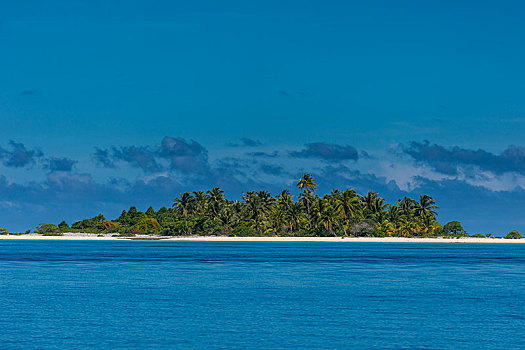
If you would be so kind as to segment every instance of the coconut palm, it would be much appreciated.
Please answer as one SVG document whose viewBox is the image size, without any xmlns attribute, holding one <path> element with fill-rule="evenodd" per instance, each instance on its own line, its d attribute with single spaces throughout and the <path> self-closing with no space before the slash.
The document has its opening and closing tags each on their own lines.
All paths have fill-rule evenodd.
<svg viewBox="0 0 525 350">
<path fill-rule="evenodd" d="M 367 195 L 361 198 L 361 202 L 364 208 L 365 212 L 365 216 L 369 219 L 376 221 L 382 221 L 384 214 L 383 212 L 386 206 L 384 199 L 378 196 L 378 193 L 372 191 L 368 191 Z"/>
<path fill-rule="evenodd" d="M 317 188 L 317 183 L 316 185 L 315 180 L 312 174 L 303 174 L 296 185 L 298 189 L 303 191 L 303 193 L 302 198 L 306 206 L 308 215 L 310 212 L 310 194 L 315 192 Z"/>
<path fill-rule="evenodd" d="M 377 198 L 378 194 L 377 192 L 369 191 L 368 191 L 366 196 L 361 197 L 361 202 L 364 208 L 365 209 L 371 211 L 369 212 L 373 212 L 373 208 L 375 199 Z"/>
<path fill-rule="evenodd" d="M 359 196 L 354 190 L 348 189 L 342 193 L 340 205 L 342 211 L 345 217 L 349 220 L 354 217 L 358 216 L 362 208 L 359 198 Z"/>
<path fill-rule="evenodd" d="M 389 221 L 391 222 L 393 226 L 393 230 L 396 231 L 398 230 L 400 223 L 403 217 L 403 212 L 401 208 L 397 206 L 388 204 L 388 208 L 387 215 Z"/>
<path fill-rule="evenodd" d="M 289 223 L 289 218 L 288 213 L 291 207 L 294 203 L 291 195 L 288 190 L 284 190 L 276 197 L 276 207 L 274 213 L 275 215 L 274 219 L 276 228 L 281 227 L 287 228 L 291 230 L 291 226 Z"/>
<path fill-rule="evenodd" d="M 257 229 L 260 231 L 261 226 L 270 212 L 273 206 L 274 199 L 269 192 L 265 191 L 260 191 L 256 192 L 247 192 L 243 197 L 245 204 L 246 216 L 254 222 Z"/>
<path fill-rule="evenodd" d="M 386 220 L 378 221 L 378 224 L 377 222 L 376 227 L 377 231 L 378 231 L 385 236 L 392 236 L 392 234 L 394 231 L 394 227 L 393 223 L 388 220 L 384 219 Z"/>
<path fill-rule="evenodd" d="M 193 191 L 192 193 L 194 197 L 192 208 L 192 213 L 193 211 L 196 215 L 203 216 L 205 212 L 206 208 L 206 203 L 207 199 L 206 194 L 202 191 Z"/>
<path fill-rule="evenodd" d="M 397 201 L 397 205 L 402 209 L 404 215 L 408 217 L 410 217 L 414 215 L 416 211 L 416 207 L 417 203 L 415 200 L 405 196 L 404 198 Z"/>
<path fill-rule="evenodd" d="M 328 199 L 318 199 L 319 217 L 319 223 L 323 225 L 325 229 L 335 236 L 335 233 L 333 228 L 335 221 L 337 217 L 336 209 Z"/>
<path fill-rule="evenodd" d="M 222 210 L 221 214 L 219 218 L 222 224 L 223 230 L 223 232 L 230 232 L 232 228 L 236 225 L 239 219 L 239 218 L 238 214 L 234 205 L 230 205 L 228 202 L 227 204 L 223 206 L 221 210 Z"/>
<path fill-rule="evenodd" d="M 427 216 L 431 216 L 434 219 L 437 214 L 438 213 L 434 210 L 439 208 L 436 204 L 434 199 L 426 194 L 425 194 L 420 196 L 420 198 L 419 202 L 415 202 L 415 210 L 417 215 L 423 217 Z"/>
<path fill-rule="evenodd" d="M 224 195 L 224 191 L 219 188 L 215 187 L 214 187 L 206 192 L 208 196 L 210 214 L 214 217 L 219 217 L 221 213 L 222 206 L 224 205 L 225 200 Z"/>
<path fill-rule="evenodd" d="M 193 198 L 189 192 L 183 192 L 185 193 L 180 193 L 180 198 L 175 198 L 174 202 L 172 206 L 173 207 L 177 210 L 183 214 L 185 222 L 186 232 L 187 234 L 189 230 L 188 223 L 188 212 L 192 204 Z"/>
<path fill-rule="evenodd" d="M 358 216 L 362 215 L 362 206 L 360 201 L 359 196 L 354 190 L 346 189 L 336 201 L 336 210 L 342 221 L 341 225 L 344 231 L 345 237 L 347 234 L 347 229 L 350 225 L 350 222 L 354 220 Z"/>
<path fill-rule="evenodd" d="M 296 230 L 298 230 L 301 226 L 301 221 L 303 221 L 304 216 L 303 212 L 303 208 L 301 204 L 299 203 L 291 203 L 293 204 L 288 207 L 287 216 L 287 217 L 289 221 L 292 233 Z"/>
<path fill-rule="evenodd" d="M 277 205 L 280 205 L 286 208 L 287 207 L 289 207 L 293 202 L 293 198 L 289 191 L 287 190 L 283 190 L 277 197 Z"/>
</svg>

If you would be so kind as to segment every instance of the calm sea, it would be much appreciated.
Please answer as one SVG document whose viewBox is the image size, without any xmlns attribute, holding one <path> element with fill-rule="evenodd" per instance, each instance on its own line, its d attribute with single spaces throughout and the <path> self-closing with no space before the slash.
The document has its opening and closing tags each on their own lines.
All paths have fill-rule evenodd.
<svg viewBox="0 0 525 350">
<path fill-rule="evenodd" d="M 301 243 L 155 242 L 133 241 L 93 242 L 0 241 L 0 349 L 129 349 L 199 348 L 206 349 L 258 348 L 263 349 L 287 348 L 480 349 L 525 349 L 525 245 L 382 243 Z"/>
</svg>

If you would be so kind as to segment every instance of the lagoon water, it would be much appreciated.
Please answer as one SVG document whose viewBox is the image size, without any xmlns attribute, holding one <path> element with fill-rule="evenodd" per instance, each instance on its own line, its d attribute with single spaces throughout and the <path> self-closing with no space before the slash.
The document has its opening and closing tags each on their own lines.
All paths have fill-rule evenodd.
<svg viewBox="0 0 525 350">
<path fill-rule="evenodd" d="M 83 349 L 87 348 L 114 349 L 205 348 L 210 349 L 256 348 L 324 348 L 521 349 L 525 348 L 525 245 L 410 243 L 361 243 L 233 242 L 55 241 L 0 241 L 0 349 Z"/>
</svg>

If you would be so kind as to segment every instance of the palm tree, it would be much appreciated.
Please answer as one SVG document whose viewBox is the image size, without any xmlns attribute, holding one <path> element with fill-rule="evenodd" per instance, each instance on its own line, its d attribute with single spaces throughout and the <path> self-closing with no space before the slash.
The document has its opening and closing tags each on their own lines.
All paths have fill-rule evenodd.
<svg viewBox="0 0 525 350">
<path fill-rule="evenodd" d="M 294 203 L 289 191 L 284 189 L 276 198 L 276 207 L 274 212 L 275 216 L 274 220 L 276 227 L 285 228 L 291 229 L 293 227 L 289 224 L 288 217 L 288 213 L 291 207 Z"/>
<path fill-rule="evenodd" d="M 402 209 L 397 206 L 388 204 L 388 220 L 392 223 L 394 232 L 395 231 L 397 231 L 403 215 Z"/>
<path fill-rule="evenodd" d="M 306 193 L 315 192 L 316 188 L 318 187 L 312 174 L 303 174 L 298 183 L 297 184 L 297 188 L 304 191 Z"/>
<path fill-rule="evenodd" d="M 202 216 L 204 215 L 206 207 L 206 196 L 204 192 L 205 191 L 193 191 L 194 200 L 193 201 L 192 211 L 197 215 Z"/>
<path fill-rule="evenodd" d="M 368 211 L 372 211 L 373 204 L 375 200 L 377 197 L 378 193 L 372 191 L 368 191 L 367 195 L 360 198 L 364 208 L 370 210 Z"/>
<path fill-rule="evenodd" d="M 399 229 L 400 233 L 404 236 L 410 236 L 414 235 L 419 232 L 419 228 L 416 221 L 407 216 L 405 216 L 401 221 L 401 223 Z"/>
<path fill-rule="evenodd" d="M 421 229 L 426 233 L 432 233 L 436 227 L 435 223 L 436 225 L 435 217 L 431 214 L 422 214 L 419 218 Z"/>
<path fill-rule="evenodd" d="M 207 191 L 209 201 L 210 205 L 209 208 L 213 217 L 217 217 L 218 218 L 220 216 L 222 207 L 225 201 L 224 195 L 224 191 L 219 188 L 215 187 L 211 188 L 213 189 Z"/>
<path fill-rule="evenodd" d="M 370 191 L 368 191 L 367 195 L 361 198 L 361 201 L 368 217 L 377 221 L 383 219 L 383 211 L 386 206 L 384 199 L 378 196 L 378 193 Z"/>
<path fill-rule="evenodd" d="M 415 203 L 415 206 L 416 214 L 421 217 L 430 216 L 434 218 L 437 214 L 437 212 L 433 209 L 439 209 L 439 208 L 436 204 L 434 199 L 427 195 L 425 194 L 420 196 L 420 201 Z"/>
<path fill-rule="evenodd" d="M 358 216 L 361 210 L 361 205 L 358 194 L 353 190 L 347 189 L 342 193 L 340 197 L 336 202 L 336 210 L 341 217 L 343 221 L 342 226 L 346 237 L 348 231 L 346 230 L 349 225 L 351 220 Z"/>
<path fill-rule="evenodd" d="M 415 210 L 417 203 L 414 199 L 409 198 L 405 196 L 403 199 L 399 199 L 397 203 L 398 206 L 402 209 L 403 213 L 405 216 L 410 217 L 415 213 Z"/>
<path fill-rule="evenodd" d="M 260 191 L 256 192 L 247 192 L 243 198 L 246 203 L 246 210 L 248 215 L 250 219 L 254 221 L 256 228 L 259 232 L 261 227 L 265 222 L 265 220 L 268 216 L 273 207 L 274 199 L 269 192 L 265 191 Z"/>
<path fill-rule="evenodd" d="M 220 218 L 219 218 L 222 224 L 223 230 L 223 232 L 230 232 L 233 227 L 235 226 L 238 221 L 238 214 L 234 205 L 227 205 L 223 206 L 222 211 Z"/>
<path fill-rule="evenodd" d="M 288 209 L 287 214 L 288 220 L 289 220 L 292 233 L 296 230 L 300 228 L 301 222 L 304 214 L 303 213 L 303 209 L 301 204 L 299 203 L 294 203 L 294 201 Z"/>
<path fill-rule="evenodd" d="M 319 207 L 319 221 L 325 228 L 328 231 L 333 235 L 336 236 L 333 227 L 334 221 L 336 218 L 336 211 L 334 207 L 328 199 L 321 199 L 321 197 L 318 201 Z"/>
<path fill-rule="evenodd" d="M 293 202 L 292 196 L 288 190 L 283 190 L 277 197 L 277 205 L 283 206 L 285 208 L 289 207 Z"/>
<path fill-rule="evenodd" d="M 303 174 L 303 175 L 299 180 L 296 186 L 299 190 L 303 190 L 303 192 L 301 198 L 305 204 L 306 206 L 308 217 L 310 214 L 310 193 L 315 193 L 316 188 L 317 190 L 317 185 L 314 178 L 312 174 Z"/>
<path fill-rule="evenodd" d="M 309 198 L 310 193 L 314 193 L 317 188 L 317 184 L 315 182 L 314 176 L 311 174 L 303 174 L 303 175 L 299 180 L 297 184 L 297 188 L 301 190 L 303 190 L 307 212 L 311 211 L 310 210 L 309 205 Z"/>
<path fill-rule="evenodd" d="M 393 223 L 388 220 L 385 219 L 385 220 L 378 221 L 377 225 L 376 223 L 376 229 L 380 232 L 385 236 L 391 236 L 394 231 L 394 227 Z"/>
<path fill-rule="evenodd" d="M 181 198 L 175 198 L 174 202 L 172 206 L 183 214 L 185 221 L 186 232 L 187 234 L 189 230 L 187 218 L 188 218 L 188 212 L 191 206 L 193 199 L 189 192 L 185 192 L 181 194 L 179 194 Z"/>
</svg>

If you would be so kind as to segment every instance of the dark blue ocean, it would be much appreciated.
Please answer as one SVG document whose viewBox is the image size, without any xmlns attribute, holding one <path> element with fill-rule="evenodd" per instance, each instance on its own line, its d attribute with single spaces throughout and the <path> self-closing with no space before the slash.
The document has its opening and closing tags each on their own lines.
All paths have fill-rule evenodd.
<svg viewBox="0 0 525 350">
<path fill-rule="evenodd" d="M 183 348 L 216 349 L 337 348 L 424 349 L 525 349 L 525 245 L 488 244 L 362 243 L 250 243 L 113 241 L 109 242 L 65 241 L 0 241 L 0 349 L 150 349 Z"/>
</svg>

